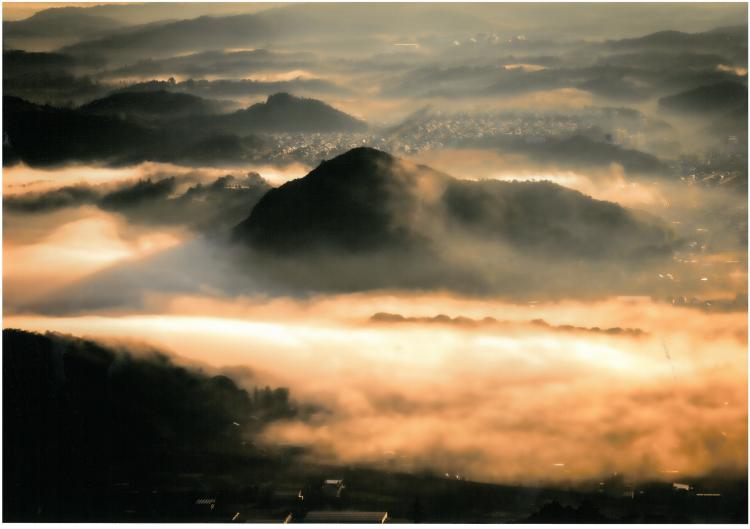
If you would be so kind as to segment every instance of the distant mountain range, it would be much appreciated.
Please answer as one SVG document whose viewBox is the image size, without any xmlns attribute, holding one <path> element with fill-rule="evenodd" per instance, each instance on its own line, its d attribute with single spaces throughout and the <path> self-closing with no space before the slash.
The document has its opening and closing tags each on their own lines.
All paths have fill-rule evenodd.
<svg viewBox="0 0 750 529">
<path fill-rule="evenodd" d="M 79 108 L 60 108 L 34 104 L 13 96 L 4 96 L 3 122 L 4 126 L 4 165 L 11 165 L 20 161 L 35 166 L 45 166 L 69 162 L 97 162 L 117 165 L 151 161 L 182 163 L 216 163 L 221 164 L 253 161 L 262 157 L 269 147 L 257 134 L 289 132 L 350 132 L 366 129 L 366 124 L 318 100 L 301 98 L 284 93 L 269 96 L 267 101 L 233 113 L 221 114 L 219 103 L 192 95 L 162 91 L 149 92 L 119 92 L 91 102 Z"/>
<path fill-rule="evenodd" d="M 748 89 L 745 84 L 738 82 L 727 82 L 703 86 L 661 98 L 659 102 L 660 107 L 669 111 L 697 115 L 733 111 L 737 111 L 737 118 L 744 120 L 747 116 L 747 105 Z"/>
<path fill-rule="evenodd" d="M 268 97 L 266 102 L 255 104 L 246 109 L 238 111 L 225 117 L 221 120 L 221 127 L 230 130 L 245 132 L 329 132 L 337 131 L 348 132 L 363 131 L 368 127 L 365 123 L 316 99 L 296 97 L 287 93 L 278 93 Z"/>
<path fill-rule="evenodd" d="M 722 53 L 734 59 L 747 61 L 747 46 L 748 30 L 747 25 L 719 27 L 706 32 L 689 33 L 678 31 L 660 31 L 639 37 L 607 41 L 606 44 L 609 48 L 617 50 L 649 50 L 654 51 L 666 49 L 679 49 L 684 52 L 698 50 Z"/>
<path fill-rule="evenodd" d="M 54 44 L 59 45 L 75 42 L 81 39 L 95 39 L 124 28 L 126 25 L 113 18 L 90 13 L 81 8 L 66 7 L 53 9 L 47 9 L 38 12 L 26 19 L 13 21 L 3 21 L 4 43 L 11 42 L 24 45 L 47 40 Z"/>
<path fill-rule="evenodd" d="M 223 105 L 218 101 L 202 98 L 194 95 L 163 90 L 147 91 L 117 92 L 83 105 L 79 109 L 87 113 L 122 116 L 136 121 L 155 117 L 175 121 L 177 125 L 200 126 L 202 130 L 206 129 L 238 134 L 284 132 L 350 132 L 366 130 L 367 124 L 319 100 L 294 96 L 288 93 L 278 93 L 268 96 L 267 101 L 254 104 L 247 108 L 222 115 Z M 197 116 L 205 116 L 197 123 L 190 122 Z"/>
<path fill-rule="evenodd" d="M 150 92 L 120 92 L 111 94 L 103 98 L 94 100 L 80 107 L 81 111 L 93 114 L 121 116 L 132 120 L 161 118 L 170 120 L 181 117 L 196 115 L 216 114 L 221 112 L 223 107 L 219 102 L 183 93 L 178 93 L 162 90 Z"/>
</svg>

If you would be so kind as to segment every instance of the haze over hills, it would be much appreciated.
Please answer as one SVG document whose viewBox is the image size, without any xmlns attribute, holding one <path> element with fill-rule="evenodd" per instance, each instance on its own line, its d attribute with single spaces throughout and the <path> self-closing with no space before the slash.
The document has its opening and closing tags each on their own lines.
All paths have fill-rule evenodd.
<svg viewBox="0 0 750 529">
<path fill-rule="evenodd" d="M 80 8 L 59 8 L 40 11 L 25 19 L 12 21 L 3 21 L 4 42 L 11 41 L 16 45 L 29 46 L 33 49 L 40 40 L 47 46 L 59 46 L 82 39 L 97 38 L 109 32 L 118 30 L 128 26 L 114 18 L 92 13 Z"/>
<path fill-rule="evenodd" d="M 252 74 L 281 70 L 285 71 L 306 68 L 313 64 L 319 63 L 317 55 L 309 52 L 276 52 L 266 49 L 254 49 L 250 50 L 230 51 L 216 50 L 194 53 L 161 59 L 147 59 L 112 70 L 103 72 L 103 76 L 115 78 L 122 77 L 164 76 L 166 74 L 173 76 L 200 78 L 222 76 L 229 78 L 245 77 Z"/>
<path fill-rule="evenodd" d="M 212 98 L 237 99 L 236 108 L 249 106 L 260 95 L 287 93 L 324 98 L 337 108 L 368 121 L 370 131 L 389 126 L 429 100 L 439 108 L 458 114 L 475 103 L 496 122 L 479 133 L 436 139 L 423 134 L 398 138 L 398 145 L 367 143 L 396 154 L 409 155 L 435 144 L 468 145 L 468 139 L 528 140 L 529 133 L 500 135 L 491 129 L 506 120 L 489 111 L 513 105 L 520 98 L 525 109 L 579 115 L 582 109 L 612 104 L 644 112 L 651 123 L 665 117 L 673 128 L 657 130 L 635 123 L 622 135 L 614 125 L 607 130 L 615 148 L 645 153 L 667 163 L 680 154 L 727 147 L 722 127 L 702 128 L 695 134 L 680 133 L 666 107 L 651 106 L 663 98 L 704 86 L 732 83 L 746 85 L 747 66 L 746 29 L 727 13 L 742 9 L 690 6 L 677 18 L 663 6 L 640 6 L 648 25 L 635 28 L 628 17 L 602 19 L 604 13 L 631 11 L 635 8 L 589 6 L 585 18 L 568 14 L 579 9 L 544 6 L 444 6 L 425 10 L 415 6 L 280 6 L 276 8 L 220 6 L 212 16 L 193 17 L 209 8 L 195 4 L 174 17 L 153 19 L 155 13 L 164 13 L 165 7 L 127 6 L 51 9 L 21 22 L 38 28 L 28 34 L 43 38 L 45 18 L 103 16 L 123 25 L 94 40 L 84 30 L 72 46 L 48 48 L 45 55 L 6 51 L 4 92 L 40 104 L 73 107 L 122 91 L 165 90 Z M 221 124 L 206 122 L 179 125 L 205 128 L 217 134 L 273 133 L 276 127 L 304 133 L 311 129 L 260 120 L 258 127 L 248 125 L 238 116 Z M 350 148 L 348 137 L 333 149 L 308 146 L 309 141 L 286 140 L 283 151 L 300 150 L 284 158 L 314 166 L 319 160 Z M 546 127 L 541 136 L 560 152 L 546 157 L 574 167 L 579 161 L 564 158 L 578 146 L 569 147 L 565 140 L 584 131 Z M 665 173 L 665 165 L 646 160 L 625 166 L 626 171 L 638 173 L 646 165 L 648 174 Z M 364 131 L 360 125 L 341 123 L 314 131 Z M 601 156 L 605 164 L 632 159 L 628 154 L 609 152 Z M 538 153 L 509 148 L 532 160 Z M 267 116 L 272 109 L 255 108 L 252 113 Z M 234 156 L 238 160 L 255 159 L 253 154 Z M 330 26 L 343 15 L 348 23 Z M 530 16 L 545 23 L 529 25 Z M 596 19 L 607 23 L 601 27 L 591 21 Z M 603 30 L 610 23 L 617 31 Z M 463 118 L 442 118 L 447 122 Z"/>
<path fill-rule="evenodd" d="M 183 18 L 195 21 L 173 20 L 175 14 L 160 6 L 136 6 L 126 9 L 109 6 L 96 6 L 79 10 L 81 14 L 114 18 L 133 24 L 169 20 L 161 32 L 135 26 L 118 38 L 88 40 L 92 35 L 82 35 L 77 50 L 88 51 L 105 48 L 123 49 L 129 47 L 131 51 L 152 46 L 156 52 L 160 42 L 156 39 L 161 33 L 161 43 L 193 49 L 196 39 L 210 44 L 227 41 L 230 47 L 238 41 L 245 44 L 274 38 L 263 28 L 270 27 L 276 30 L 279 39 L 325 35 L 326 24 L 331 25 L 333 20 L 346 18 L 348 23 L 335 25 L 337 34 L 349 38 L 363 32 L 402 33 L 418 28 L 434 32 L 465 31 L 471 29 L 482 31 L 497 29 L 519 33 L 536 32 L 557 37 L 567 34 L 592 34 L 599 38 L 603 35 L 611 37 L 613 26 L 617 27 L 621 36 L 631 36 L 672 27 L 687 27 L 689 31 L 699 31 L 706 23 L 718 26 L 736 23 L 736 17 L 699 6 L 687 8 L 676 24 L 674 13 L 661 6 L 650 6 L 642 11 L 638 17 L 628 17 L 628 9 L 621 10 L 615 20 L 622 20 L 621 24 L 613 24 L 612 10 L 619 8 L 587 7 L 585 16 L 571 16 L 571 10 L 556 6 L 516 6 L 512 9 L 495 8 L 490 14 L 475 6 L 446 5 L 426 10 L 406 5 L 398 7 L 398 16 L 393 17 L 393 8 L 375 5 L 353 7 L 342 5 L 314 7 L 298 6 L 263 10 L 255 17 L 240 13 L 230 16 L 226 7 L 210 9 L 204 6 L 186 9 Z M 157 17 L 147 11 L 159 11 L 161 16 Z M 227 28 L 222 36 L 221 28 Z M 259 10 L 250 8 L 247 12 Z M 189 36 L 194 38 L 192 45 Z"/>
<path fill-rule="evenodd" d="M 351 93 L 348 89 L 325 79 L 315 78 L 296 78 L 291 80 L 269 81 L 246 79 L 223 79 L 219 80 L 191 79 L 179 82 L 159 81 L 148 81 L 127 86 L 120 91 L 129 92 L 150 92 L 164 90 L 187 93 L 203 97 L 226 98 L 236 98 L 260 95 L 271 95 L 282 92 L 288 92 L 310 94 L 341 95 Z"/>
<path fill-rule="evenodd" d="M 134 225 L 159 226 L 178 226 L 200 233 L 220 233 L 236 225 L 270 188 L 269 184 L 256 173 L 249 173 L 242 178 L 226 175 L 209 182 L 186 182 L 173 177 L 157 179 L 145 179 L 112 186 L 94 186 L 82 184 L 63 187 L 40 193 L 7 197 L 4 201 L 5 211 L 11 214 L 28 215 L 53 212 L 85 206 L 95 206 L 101 210 L 120 214 Z"/>
<path fill-rule="evenodd" d="M 608 41 L 607 45 L 614 49 L 639 49 L 658 50 L 678 48 L 683 51 L 694 50 L 707 50 L 725 54 L 733 58 L 746 60 L 747 30 L 746 24 L 716 28 L 710 31 L 695 33 L 689 33 L 678 31 L 661 31 L 640 37 Z"/>
<path fill-rule="evenodd" d="M 176 93 L 162 90 L 150 92 L 118 92 L 90 102 L 80 107 L 82 111 L 93 114 L 121 116 L 127 119 L 136 120 L 141 119 L 150 120 L 156 118 L 171 120 L 191 115 L 214 114 L 221 112 L 222 106 L 219 102 L 205 99 L 190 94 Z"/>
<path fill-rule="evenodd" d="M 130 31 L 105 37 L 83 41 L 63 48 L 69 53 L 79 55 L 105 53 L 119 61 L 124 61 L 157 56 L 162 57 L 194 49 L 198 41 L 202 50 L 267 45 L 285 41 L 303 41 L 329 34 L 335 34 L 338 39 L 359 37 L 363 31 L 371 32 L 379 30 L 385 33 L 407 28 L 416 24 L 425 25 L 425 13 L 408 5 L 403 7 L 399 17 L 394 17 L 392 9 L 374 4 L 359 6 L 300 6 L 291 10 L 286 6 L 255 13 L 226 16 L 204 16 L 187 20 L 171 21 L 160 26 L 135 28 Z M 454 30 L 458 27 L 468 28 L 479 24 L 489 30 L 489 25 L 474 14 L 460 9 L 437 9 L 430 10 L 428 17 L 430 29 Z M 346 23 L 335 22 L 343 16 L 350 18 Z"/>
</svg>

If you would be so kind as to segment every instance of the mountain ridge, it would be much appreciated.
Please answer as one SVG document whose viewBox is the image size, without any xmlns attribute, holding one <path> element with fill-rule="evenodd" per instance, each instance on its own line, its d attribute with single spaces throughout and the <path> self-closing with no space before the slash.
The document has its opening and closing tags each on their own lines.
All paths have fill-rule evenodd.
<svg viewBox="0 0 750 529">
<path fill-rule="evenodd" d="M 282 254 L 295 254 L 318 247 L 328 247 L 355 253 L 405 247 L 411 244 L 439 245 L 439 238 L 461 233 L 480 238 L 483 244 L 504 244 L 520 249 L 571 257 L 582 256 L 608 258 L 635 257 L 668 246 L 669 230 L 659 222 L 644 218 L 614 203 L 596 200 L 580 193 L 549 182 L 512 182 L 459 180 L 425 166 L 415 165 L 370 147 L 358 147 L 330 160 L 325 161 L 303 178 L 288 182 L 264 195 L 246 220 L 233 228 L 234 239 L 265 251 Z M 619 248 L 611 256 L 606 249 Z M 611 236 L 618 240 L 606 241 Z"/>
</svg>

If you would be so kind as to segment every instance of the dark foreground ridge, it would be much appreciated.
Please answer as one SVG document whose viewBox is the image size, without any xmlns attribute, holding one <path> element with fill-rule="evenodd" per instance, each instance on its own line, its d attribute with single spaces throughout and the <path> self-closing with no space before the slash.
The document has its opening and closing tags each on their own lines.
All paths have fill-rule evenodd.
<svg viewBox="0 0 750 529">
<path fill-rule="evenodd" d="M 182 466 L 195 457 L 197 466 L 209 453 L 213 461 L 225 464 L 242 452 L 248 438 L 269 422 L 296 415 L 287 389 L 256 388 L 253 394 L 238 387 L 232 379 L 178 366 L 168 356 L 152 350 L 133 354 L 119 349 L 68 336 L 48 333 L 44 335 L 9 329 L 3 330 L 3 521 L 54 521 L 119 518 L 117 499 L 105 496 L 115 493 L 117 483 L 130 483 L 136 487 L 159 469 L 173 473 L 166 479 L 176 484 Z"/>
<path fill-rule="evenodd" d="M 721 477 L 690 478 L 691 490 L 676 489 L 671 483 L 634 483 L 617 475 L 567 488 L 509 486 L 472 482 L 457 474 L 434 469 L 409 474 L 354 466 L 343 467 L 315 464 L 300 447 L 256 445 L 255 434 L 271 421 L 290 419 L 308 420 L 313 408 L 293 404 L 286 389 L 259 388 L 249 392 L 238 387 L 232 379 L 178 366 L 167 357 L 152 350 L 133 353 L 91 341 L 50 333 L 44 335 L 9 329 L 3 330 L 3 522 L 376 522 L 487 523 L 514 522 L 555 523 L 616 522 L 747 522 L 747 481 Z"/>
</svg>

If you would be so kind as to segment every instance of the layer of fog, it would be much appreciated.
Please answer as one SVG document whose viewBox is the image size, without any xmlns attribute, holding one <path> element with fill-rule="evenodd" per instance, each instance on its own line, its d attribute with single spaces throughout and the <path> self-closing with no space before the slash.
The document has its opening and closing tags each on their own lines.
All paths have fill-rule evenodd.
<svg viewBox="0 0 750 529">
<path fill-rule="evenodd" d="M 398 35 L 432 35 L 436 33 L 459 33 L 471 28 L 509 32 L 554 38 L 598 39 L 632 37 L 666 28 L 699 31 L 735 23 L 746 13 L 742 6 L 710 5 L 688 5 L 678 13 L 671 6 L 655 5 L 619 6 L 615 5 L 569 6 L 508 4 L 500 5 L 445 4 L 426 10 L 421 7 L 406 5 L 395 6 L 366 5 L 360 6 L 334 5 L 277 7 L 281 4 L 221 4 L 209 7 L 205 4 L 190 4 L 180 7 L 179 13 L 159 5 L 93 6 L 87 9 L 58 10 L 55 14 L 62 21 L 74 21 L 76 15 L 90 16 L 92 20 L 78 23 L 80 39 L 94 39 L 104 21 L 117 20 L 120 26 L 129 26 L 148 35 L 150 27 L 137 26 L 163 20 L 171 22 L 154 30 L 172 34 L 181 25 L 173 19 L 191 19 L 206 14 L 222 17 L 233 14 L 259 12 L 258 20 L 277 27 L 279 41 L 296 39 L 303 42 L 313 36 L 320 40 L 324 37 L 336 41 L 331 35 L 338 33 L 348 39 L 366 33 Z M 16 29 L 20 29 L 18 37 L 27 36 L 27 41 L 46 36 L 27 22 L 6 25 L 6 32 L 13 37 Z M 222 37 L 226 40 L 230 35 L 210 35 L 207 45 Z M 253 35 L 244 35 L 244 41 L 252 41 Z M 336 23 L 345 17 L 349 24 Z M 210 27 L 210 20 L 204 20 L 204 25 Z"/>
<path fill-rule="evenodd" d="M 306 297 L 322 291 L 395 289 L 428 290 L 451 288 L 456 291 L 499 295 L 520 301 L 569 298 L 600 299 L 615 295 L 641 295 L 716 308 L 746 294 L 746 204 L 743 197 L 724 190 L 660 181 L 632 181 L 617 166 L 600 172 L 562 171 L 553 167 L 537 171 L 487 151 L 448 151 L 419 159 L 468 179 L 551 180 L 599 199 L 616 201 L 622 205 L 663 219 L 676 235 L 673 255 L 644 261 L 555 258 L 555 267 L 542 255 L 528 254 L 454 234 L 439 227 L 427 213 L 406 211 L 398 217 L 439 243 L 435 254 L 407 259 L 402 253 L 381 252 L 357 257 L 333 250 L 327 255 L 309 255 L 304 260 L 276 259 L 244 251 L 226 241 L 229 228 L 249 215 L 253 202 L 241 195 L 234 211 L 226 206 L 220 216 L 210 210 L 214 224 L 207 237 L 196 238 L 198 214 L 180 203 L 177 191 L 201 183 L 209 186 L 228 173 L 215 170 L 188 170 L 151 164 L 117 171 L 74 168 L 46 173 L 17 167 L 7 172 L 4 185 L 11 193 L 6 201 L 4 230 L 6 311 L 69 313 L 96 311 L 144 311 L 154 293 L 216 292 L 231 297 L 241 295 Z M 105 205 L 96 210 L 91 206 L 102 201 L 98 189 L 113 190 L 143 187 L 144 178 L 156 188 L 169 182 L 168 196 L 161 193 L 146 205 L 123 209 Z M 33 209 L 60 197 L 58 182 L 96 195 L 92 202 L 71 202 L 47 211 Z M 305 167 L 297 167 L 289 173 L 272 173 L 278 182 L 294 177 Z M 173 201 L 184 213 L 176 216 L 169 213 Z"/>
<path fill-rule="evenodd" d="M 7 316 L 5 326 L 123 339 L 138 339 L 175 352 L 186 359 L 216 366 L 245 365 L 260 371 L 271 384 L 288 386 L 299 400 L 321 405 L 325 410 L 307 420 L 280 423 L 265 432 L 265 442 L 298 444 L 310 449 L 308 457 L 317 462 L 362 463 L 390 469 L 459 474 L 469 479 L 508 482 L 575 482 L 617 471 L 637 479 L 672 479 L 713 472 L 742 475 L 747 469 L 746 313 L 710 314 L 641 299 L 615 299 L 595 304 L 571 303 L 516 305 L 444 295 L 390 295 L 325 296 L 301 302 L 287 298 L 267 301 L 202 297 L 163 297 L 161 313 L 138 315 L 63 317 Z M 438 306 L 443 313 L 521 321 L 539 318 L 558 324 L 638 327 L 648 331 L 643 336 L 611 335 L 518 326 L 498 328 L 411 323 L 406 326 L 370 323 L 368 316 L 378 311 L 398 312 L 412 316 L 430 316 Z"/>
</svg>

